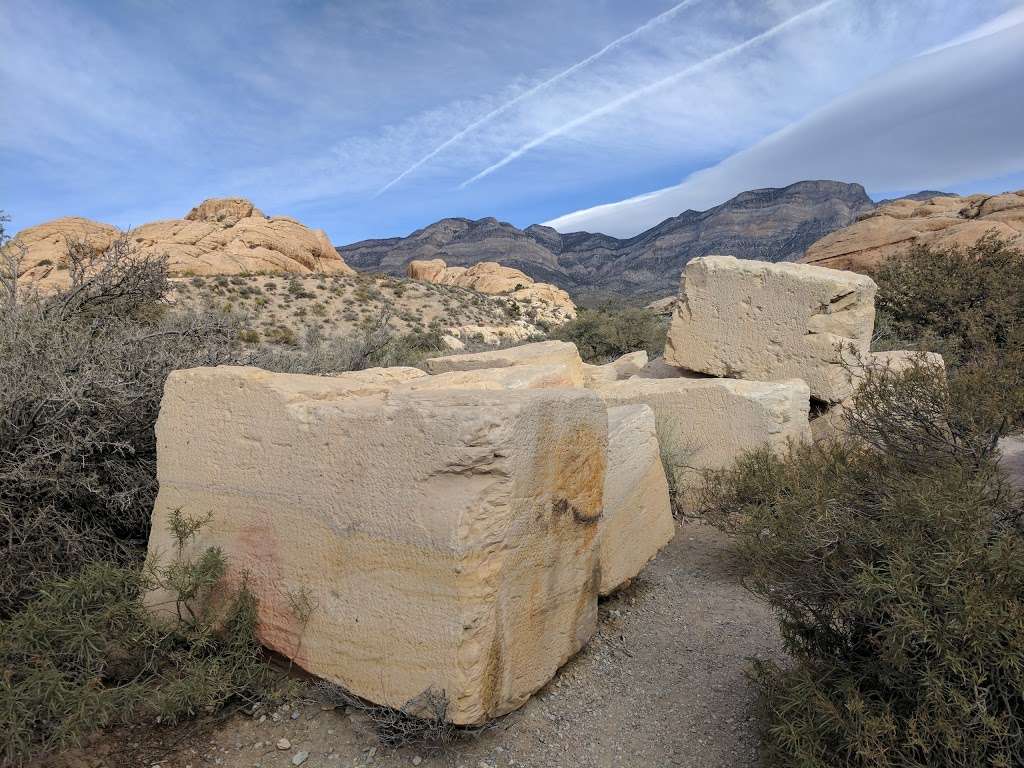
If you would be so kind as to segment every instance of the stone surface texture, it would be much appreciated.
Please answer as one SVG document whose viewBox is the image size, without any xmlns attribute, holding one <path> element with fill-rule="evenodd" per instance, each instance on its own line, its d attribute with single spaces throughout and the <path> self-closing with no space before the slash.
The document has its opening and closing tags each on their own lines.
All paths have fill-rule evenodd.
<svg viewBox="0 0 1024 768">
<path fill-rule="evenodd" d="M 839 402 L 852 392 L 853 380 L 843 364 L 843 351 L 850 346 L 862 355 L 867 354 L 873 329 L 876 284 L 864 275 L 797 264 L 739 260 L 729 256 L 710 256 L 693 259 L 685 268 L 666 344 L 665 359 L 669 364 L 703 373 L 759 381 L 780 381 L 797 378 L 806 381 L 813 397 L 830 402 Z"/>
<path fill-rule="evenodd" d="M 691 487 L 699 483 L 701 470 L 727 468 L 744 452 L 765 444 L 781 450 L 790 441 L 806 441 L 810 439 L 808 420 L 809 406 L 809 389 L 803 381 L 775 382 L 757 382 L 734 379 L 708 378 L 643 379 L 634 377 L 627 380 L 603 385 L 595 389 L 610 407 L 639 403 L 647 404 L 656 416 L 658 438 L 670 471 L 681 485 Z"/>
<path fill-rule="evenodd" d="M 185 550 L 188 557 L 210 546 L 221 546 L 229 561 L 229 579 L 239 580 L 244 570 L 259 601 L 259 638 L 270 648 L 293 657 L 298 665 L 372 701 L 399 708 L 431 688 L 448 696 L 447 718 L 457 723 L 479 723 L 517 708 L 587 641 L 594 630 L 600 574 L 598 545 L 607 445 L 607 410 L 596 393 L 584 390 L 489 391 L 453 389 L 408 392 L 383 381 L 378 392 L 362 379 L 276 374 L 250 368 L 221 367 L 176 371 L 169 377 L 157 426 L 159 493 L 153 515 L 149 559 L 168 558 L 175 549 L 167 524 L 173 510 L 210 519 Z M 305 626 L 291 606 L 303 592 L 314 608 Z M 147 597 L 155 610 L 167 597 L 157 591 Z"/>
<path fill-rule="evenodd" d="M 648 363 L 648 357 L 646 351 L 638 351 L 623 355 L 615 360 L 602 365 L 583 364 L 584 380 L 586 386 L 592 386 L 598 383 L 605 383 L 620 380 L 640 373 Z"/>
<path fill-rule="evenodd" d="M 604 506 L 600 535 L 601 594 L 609 594 L 639 574 L 642 569 L 671 539 L 675 531 L 667 482 L 660 454 L 654 412 L 646 405 L 639 404 L 608 408 L 608 458 L 604 489 Z"/>
<path fill-rule="evenodd" d="M 544 341 L 503 349 L 443 356 L 429 359 L 425 362 L 426 369 L 431 374 L 491 368 L 502 368 L 523 365 L 564 365 L 569 367 L 574 387 L 582 386 L 584 381 L 583 363 L 576 346 L 568 342 L 554 341 Z"/>
</svg>

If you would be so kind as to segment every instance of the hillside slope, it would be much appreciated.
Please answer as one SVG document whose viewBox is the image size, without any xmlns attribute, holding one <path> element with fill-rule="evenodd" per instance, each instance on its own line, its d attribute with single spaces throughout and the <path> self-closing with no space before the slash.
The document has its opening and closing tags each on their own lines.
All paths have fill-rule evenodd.
<svg viewBox="0 0 1024 768">
<path fill-rule="evenodd" d="M 625 295 L 645 300 L 674 292 L 682 267 L 693 257 L 714 253 L 774 261 L 797 259 L 809 245 L 826 234 L 847 225 L 874 207 L 861 185 L 829 181 L 801 181 L 786 187 L 747 191 L 707 211 L 687 211 L 627 240 L 596 233 L 581 232 L 562 234 L 549 227 L 534 224 L 522 230 L 493 218 L 476 219 L 446 218 L 404 237 L 362 241 L 336 249 L 346 262 L 355 268 L 403 275 L 408 261 L 441 258 L 449 265 L 466 266 L 486 259 L 519 269 L 535 279 L 556 284 L 580 298 L 593 300 L 606 295 Z"/>
</svg>

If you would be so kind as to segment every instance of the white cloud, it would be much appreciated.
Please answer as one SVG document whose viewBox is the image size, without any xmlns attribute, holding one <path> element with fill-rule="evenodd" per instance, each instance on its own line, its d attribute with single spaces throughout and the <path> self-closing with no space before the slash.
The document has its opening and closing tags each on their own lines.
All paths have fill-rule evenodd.
<svg viewBox="0 0 1024 768">
<path fill-rule="evenodd" d="M 746 189 L 784 185 L 803 179 L 827 178 L 862 183 L 870 190 L 939 188 L 1024 170 L 1024 100 L 1018 96 L 1024 64 L 1024 22 L 991 24 L 982 35 L 965 35 L 961 42 L 915 58 L 758 143 L 709 168 L 694 173 L 680 184 L 618 202 L 569 213 L 546 222 L 560 231 L 598 231 L 620 236 L 630 236 L 688 208 L 702 209 L 715 205 Z"/>
</svg>

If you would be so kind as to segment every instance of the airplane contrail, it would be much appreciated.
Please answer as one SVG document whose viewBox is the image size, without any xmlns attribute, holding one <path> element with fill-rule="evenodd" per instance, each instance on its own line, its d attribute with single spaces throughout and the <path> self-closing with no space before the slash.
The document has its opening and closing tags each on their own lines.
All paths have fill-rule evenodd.
<svg viewBox="0 0 1024 768">
<path fill-rule="evenodd" d="M 471 178 L 461 183 L 458 188 L 462 189 L 487 176 L 515 160 L 527 152 L 546 142 L 597 118 L 614 111 L 626 104 L 672 83 L 710 67 L 776 35 L 791 26 L 798 23 L 810 15 L 815 14 L 838 2 L 838 0 L 826 0 L 731 48 L 720 52 L 693 64 L 680 71 L 637 89 L 555 128 L 515 149 L 499 161 L 483 170 Z"/>
<path fill-rule="evenodd" d="M 666 21 L 683 9 L 702 0 L 684 0 L 676 5 L 651 19 L 639 27 L 609 43 L 598 51 L 499 106 L 456 133 L 394 178 L 374 194 L 373 198 L 378 197 L 407 176 L 447 148 L 459 141 L 467 135 L 524 100 L 549 87 L 652 28 Z"/>
</svg>

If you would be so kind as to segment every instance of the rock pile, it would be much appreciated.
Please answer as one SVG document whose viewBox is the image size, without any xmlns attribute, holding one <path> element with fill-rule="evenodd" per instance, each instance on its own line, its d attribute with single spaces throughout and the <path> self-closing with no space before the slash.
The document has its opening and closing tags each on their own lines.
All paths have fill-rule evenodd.
<svg viewBox="0 0 1024 768">
<path fill-rule="evenodd" d="M 538 320 L 552 325 L 561 324 L 576 317 L 576 307 L 568 293 L 554 285 L 536 282 L 522 271 L 490 261 L 479 262 L 469 267 L 448 266 L 443 259 L 411 260 L 406 269 L 407 276 L 416 280 L 465 288 L 488 294 L 506 296 L 525 306 L 537 316 L 531 320 Z"/>
<path fill-rule="evenodd" d="M 555 341 L 428 360 L 425 369 L 379 369 L 326 377 L 280 374 L 236 366 L 175 371 L 168 380 L 157 427 L 159 488 L 148 555 L 155 560 L 176 552 L 167 521 L 175 511 L 210 520 L 187 545 L 186 556 L 216 545 L 226 553 L 234 580 L 245 574 L 258 599 L 261 641 L 312 672 L 376 703 L 406 709 L 426 691 L 444 692 L 448 718 L 455 723 L 479 723 L 517 708 L 586 643 L 595 629 L 597 599 L 630 581 L 674 534 L 669 479 L 684 493 L 702 469 L 726 467 L 747 449 L 810 439 L 809 405 L 816 387 L 838 398 L 832 361 L 814 335 L 864 344 L 873 311 L 873 284 L 863 278 L 811 267 L 768 268 L 714 257 L 688 268 L 672 328 L 672 359 L 649 362 L 637 352 L 605 366 L 586 366 L 572 344 Z M 767 380 L 714 377 L 680 369 L 676 359 L 713 373 L 764 375 Z M 296 594 L 316 607 L 307 617 L 294 610 Z M 149 600 L 157 611 L 168 596 L 153 592 Z M 729 328 L 719 321 L 743 308 Z"/>
<path fill-rule="evenodd" d="M 356 274 L 338 255 L 323 230 L 308 228 L 290 217 L 266 215 L 247 200 L 240 198 L 208 199 L 191 210 L 184 218 L 146 223 L 130 231 L 130 240 L 140 254 L 167 255 L 170 275 L 204 275 L 270 272 Z M 105 251 L 121 234 L 117 227 L 77 217 L 65 217 L 22 230 L 16 237 L 26 248 L 26 279 L 42 287 L 66 285 L 68 281 L 66 251 L 68 239 L 83 241 L 96 251 Z"/>
</svg>

